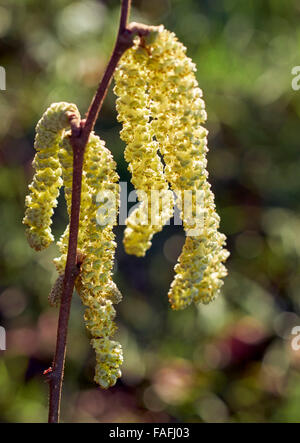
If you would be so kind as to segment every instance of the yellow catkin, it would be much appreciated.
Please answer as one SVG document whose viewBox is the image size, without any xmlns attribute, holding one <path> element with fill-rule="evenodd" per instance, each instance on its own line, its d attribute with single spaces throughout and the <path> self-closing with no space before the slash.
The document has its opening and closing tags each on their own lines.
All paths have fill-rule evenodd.
<svg viewBox="0 0 300 443">
<path fill-rule="evenodd" d="M 120 344 L 111 339 L 117 329 L 114 322 L 115 312 L 113 305 L 119 303 L 122 297 L 112 278 L 112 273 L 116 243 L 113 228 L 116 224 L 119 205 L 119 187 L 118 182 L 119 178 L 116 172 L 116 166 L 111 153 L 105 146 L 104 142 L 92 133 L 86 148 L 83 175 L 83 196 L 80 220 L 81 224 L 80 228 L 82 235 L 78 244 L 84 257 L 79 276 L 76 282 L 76 288 L 86 309 L 85 318 L 86 327 L 92 337 L 91 344 L 96 354 L 95 382 L 103 388 L 113 386 L 121 375 L 120 367 L 123 360 L 122 348 Z M 66 156 L 68 149 L 68 142 L 64 140 L 63 147 Z"/>
<path fill-rule="evenodd" d="M 136 190 L 140 204 L 126 220 L 126 227 L 124 235 L 124 244 L 126 252 L 138 256 L 144 256 L 151 245 L 151 240 L 154 234 L 160 231 L 173 214 L 173 195 L 164 176 L 163 165 L 158 154 L 158 145 L 152 130 L 150 120 L 150 106 L 146 65 L 147 61 L 147 54 L 136 45 L 124 54 L 115 75 L 115 84 L 114 92 L 118 96 L 117 103 L 118 119 L 124 126 L 120 133 L 122 140 L 126 142 L 125 158 L 129 165 L 128 169 L 132 176 L 132 182 Z"/>
<path fill-rule="evenodd" d="M 113 300 L 109 298 L 110 294 L 108 291 L 94 293 L 84 287 L 79 279 L 76 285 L 77 290 L 81 298 L 83 303 L 87 308 L 84 316 L 86 327 L 92 337 L 91 344 L 96 354 L 96 363 L 94 380 L 104 389 L 113 386 L 121 375 L 121 367 L 123 360 L 123 355 L 121 345 L 110 338 L 115 334 L 117 328 L 114 322 L 115 310 L 112 303 L 120 301 L 120 298 Z"/>
<path fill-rule="evenodd" d="M 146 48 L 149 54 L 148 61 L 149 94 L 151 106 L 152 127 L 166 165 L 165 174 L 172 188 L 178 197 L 177 202 L 180 209 L 187 238 L 175 269 L 176 275 L 168 294 L 171 305 L 174 309 L 183 309 L 192 302 L 208 303 L 216 297 L 223 283 L 222 279 L 227 273 L 223 263 L 227 258 L 229 254 L 223 247 L 225 243 L 225 236 L 218 232 L 220 218 L 215 210 L 214 197 L 207 180 L 208 174 L 206 169 L 207 137 L 207 131 L 202 125 L 206 119 L 205 105 L 195 75 L 196 68 L 193 62 L 186 55 L 186 48 L 179 42 L 174 34 L 166 30 L 161 26 L 154 42 Z M 190 215 L 195 216 L 197 208 L 197 194 L 200 190 L 202 199 L 200 219 Z M 182 197 L 187 190 L 191 193 L 190 209 L 189 213 Z M 190 235 L 193 231 L 197 234 Z"/>
<path fill-rule="evenodd" d="M 56 207 L 59 190 L 62 184 L 60 163 L 58 157 L 59 144 L 63 135 L 65 129 L 69 127 L 68 113 L 79 115 L 76 105 L 64 102 L 52 104 L 43 115 L 36 127 L 36 134 L 34 146 L 36 153 L 33 164 L 36 171 L 32 182 L 29 186 L 30 193 L 26 198 L 25 204 L 26 208 L 25 216 L 22 223 L 27 226 L 26 233 L 28 241 L 31 247 L 38 251 L 48 247 L 54 239 L 50 227 L 52 222 L 53 208 Z"/>
<path fill-rule="evenodd" d="M 119 303 L 122 297 L 112 278 L 113 263 L 116 244 L 114 240 L 113 227 L 116 223 L 119 204 L 119 179 L 111 153 L 100 139 L 92 133 L 87 144 L 83 167 L 81 201 L 78 241 L 78 254 L 82 256 L 80 271 L 76 284 L 76 288 L 86 308 L 85 318 L 86 326 L 92 337 L 91 343 L 96 353 L 95 381 L 104 388 L 114 385 L 121 374 L 120 368 L 123 359 L 121 345 L 111 339 L 117 327 L 114 322 L 115 312 L 113 304 Z M 33 182 L 30 186 L 31 193 L 26 200 L 27 207 L 23 223 L 28 226 L 27 233 L 29 242 L 35 249 L 39 250 L 47 246 L 53 239 L 50 229 L 51 219 L 60 187 L 64 185 L 64 191 L 69 217 L 71 210 L 73 168 L 73 152 L 70 142 L 69 119 L 69 113 L 79 115 L 76 106 L 65 103 L 52 104 L 38 124 L 35 145 L 37 152 L 34 162 L 36 172 Z M 69 225 L 58 242 L 61 255 L 54 260 L 59 275 L 49 295 L 49 301 L 52 306 L 59 305 L 63 290 L 64 273 L 68 248 Z"/>
<path fill-rule="evenodd" d="M 62 174 L 65 198 L 67 205 L 68 213 L 70 217 L 72 190 L 73 168 L 73 151 L 70 142 L 70 133 L 68 130 L 65 134 L 60 144 L 58 155 L 62 170 Z M 87 212 L 87 208 L 91 205 L 93 192 L 87 184 L 86 175 L 86 158 L 84 164 L 84 168 L 82 176 L 81 201 L 81 205 L 78 237 L 77 246 L 78 250 L 83 250 L 86 242 L 86 228 L 88 217 Z M 59 274 L 64 273 L 68 248 L 69 230 L 69 224 L 57 243 L 57 244 L 61 253 L 60 257 L 53 259 Z"/>
<path fill-rule="evenodd" d="M 195 76 L 196 66 L 186 55 L 186 48 L 177 40 L 176 35 L 159 26 L 150 36 L 143 40 L 142 45 L 137 44 L 124 55 L 116 75 L 116 84 L 115 91 L 118 96 L 117 105 L 119 120 L 123 123 L 122 138 L 127 144 L 125 156 L 132 174 L 132 181 L 136 189 L 146 191 L 147 196 L 151 188 L 168 190 L 168 182 L 177 197 L 176 203 L 180 209 L 187 238 L 175 269 L 176 274 L 168 295 L 172 308 L 181 310 L 193 302 L 208 303 L 217 296 L 223 283 L 222 279 L 227 273 L 223 263 L 229 255 L 225 248 L 225 236 L 218 231 L 220 220 L 215 208 L 214 197 L 208 182 L 207 161 L 207 130 L 202 126 L 206 119 L 205 105 Z M 125 247 L 127 252 L 142 256 L 151 244 L 152 225 L 142 211 L 147 206 L 140 196 L 141 206 L 128 219 L 125 234 Z M 139 220 L 146 221 L 146 226 L 141 227 L 136 221 L 135 214 Z M 157 152 L 158 148 L 165 163 L 164 170 Z M 148 170 L 148 164 L 156 165 Z M 168 213 L 164 223 L 172 213 Z M 190 195 L 186 201 L 186 192 Z"/>
<path fill-rule="evenodd" d="M 111 279 L 116 244 L 114 240 L 115 236 L 113 232 L 113 228 L 116 224 L 119 205 L 119 187 L 118 183 L 119 177 L 116 171 L 116 164 L 113 159 L 110 151 L 106 148 L 104 142 L 93 134 L 90 137 L 86 153 L 85 166 L 86 182 L 92 193 L 93 197 L 91 203 L 86 209 L 87 218 L 86 227 L 86 243 L 84 247 L 84 251 L 87 256 L 82 266 L 82 282 L 88 289 L 92 288 L 95 293 L 98 289 L 103 291 L 103 288 Z"/>
</svg>

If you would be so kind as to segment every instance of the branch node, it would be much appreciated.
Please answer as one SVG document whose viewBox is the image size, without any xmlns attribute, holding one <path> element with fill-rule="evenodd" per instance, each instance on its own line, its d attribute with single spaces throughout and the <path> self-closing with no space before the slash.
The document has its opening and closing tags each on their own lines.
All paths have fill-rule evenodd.
<svg viewBox="0 0 300 443">
<path fill-rule="evenodd" d="M 77 113 L 68 112 L 67 115 L 70 124 L 72 135 L 75 137 L 79 137 L 81 133 L 81 122 L 80 118 Z"/>
<path fill-rule="evenodd" d="M 158 32 L 160 28 L 160 26 L 152 26 L 141 23 L 136 22 L 132 22 L 127 26 L 126 30 L 130 32 L 133 37 L 135 36 L 133 35 L 137 35 L 140 37 L 144 37 L 148 35 L 152 32 Z"/>
</svg>

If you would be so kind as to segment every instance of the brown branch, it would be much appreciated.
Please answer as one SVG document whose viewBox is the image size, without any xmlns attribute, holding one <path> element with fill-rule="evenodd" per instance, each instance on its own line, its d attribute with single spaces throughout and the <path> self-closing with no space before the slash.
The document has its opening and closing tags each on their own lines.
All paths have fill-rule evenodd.
<svg viewBox="0 0 300 443">
<path fill-rule="evenodd" d="M 130 12 L 131 4 L 131 0 L 129 1 L 122 1 L 121 10 L 120 22 L 119 27 L 119 32 L 118 30 L 119 35 L 123 33 L 126 29 Z"/>
<path fill-rule="evenodd" d="M 68 251 L 64 279 L 64 287 L 60 307 L 57 336 L 56 350 L 52 368 L 46 371 L 49 384 L 50 393 L 49 398 L 49 423 L 57 423 L 59 420 L 62 385 L 64 370 L 68 325 L 72 297 L 76 278 L 79 272 L 79 268 L 77 265 L 77 245 L 79 226 L 82 175 L 84 155 L 85 148 L 90 135 L 93 130 L 113 75 L 117 65 L 123 53 L 133 45 L 133 41 L 134 35 L 145 35 L 151 28 L 144 25 L 140 25 L 135 23 L 127 27 L 127 22 L 131 4 L 131 0 L 122 0 L 121 14 L 118 33 L 115 46 L 105 72 L 90 106 L 85 120 L 79 121 L 73 116 L 69 116 L 72 133 L 70 139 L 73 150 L 73 170 L 72 195 Z"/>
</svg>

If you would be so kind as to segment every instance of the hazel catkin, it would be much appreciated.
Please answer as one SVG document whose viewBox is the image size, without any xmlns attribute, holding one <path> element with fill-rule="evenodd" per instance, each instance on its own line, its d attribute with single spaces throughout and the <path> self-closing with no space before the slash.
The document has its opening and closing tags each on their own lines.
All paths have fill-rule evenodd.
<svg viewBox="0 0 300 443">
<path fill-rule="evenodd" d="M 74 104 L 63 102 L 52 104 L 43 115 L 36 127 L 36 135 L 34 145 L 36 153 L 33 163 L 36 172 L 32 182 L 29 186 L 30 192 L 25 201 L 26 208 L 25 215 L 23 222 L 26 226 L 26 233 L 28 241 L 31 247 L 38 251 L 48 247 L 54 239 L 50 228 L 52 221 L 53 209 L 57 204 L 57 199 L 62 182 L 61 174 L 62 174 L 60 163 L 58 157 L 59 144 L 63 136 L 64 131 L 69 127 L 69 121 L 68 114 L 72 114 L 79 115 L 77 108 Z"/>
<path fill-rule="evenodd" d="M 186 49 L 178 40 L 174 34 L 159 26 L 151 34 L 153 38 L 145 38 L 126 52 L 117 71 L 115 92 L 119 97 L 117 104 L 119 119 L 123 124 L 121 137 L 127 144 L 125 153 L 136 189 L 148 192 L 152 188 L 168 190 L 168 184 L 176 195 L 176 203 L 180 210 L 186 235 L 186 241 L 175 269 L 175 277 L 168 294 L 172 308 L 181 310 L 193 302 L 208 303 L 217 296 L 223 283 L 222 278 L 228 273 L 223 263 L 230 253 L 224 249 L 225 236 L 218 231 L 220 220 L 215 208 L 214 199 L 208 179 L 206 154 L 208 150 L 207 145 L 207 130 L 202 126 L 206 120 L 206 112 L 201 90 L 195 77 L 196 66 L 186 54 Z M 146 224 L 141 227 L 133 217 L 134 213 L 128 218 L 124 241 L 127 252 L 140 256 L 152 245 L 149 240 L 154 231 L 142 211 L 146 205 L 141 197 L 141 205 L 135 212 Z M 169 211 L 162 221 L 166 222 L 173 212 Z M 152 170 L 147 169 L 149 157 Z M 157 152 L 163 157 L 164 167 Z M 158 164 L 152 159 L 158 158 Z"/>
<path fill-rule="evenodd" d="M 116 106 L 118 113 L 118 120 L 124 125 L 120 134 L 121 138 L 126 142 L 125 157 L 140 204 L 126 220 L 126 227 L 124 235 L 124 245 L 127 253 L 143 257 L 151 245 L 151 240 L 154 234 L 160 231 L 173 214 L 173 197 L 163 172 L 163 164 L 158 154 L 158 146 L 157 141 L 153 139 L 154 134 L 150 123 L 150 103 L 148 91 L 148 83 L 146 66 L 147 62 L 147 55 L 137 45 L 124 54 L 115 74 L 115 86 L 114 91 L 117 96 Z M 157 207 L 154 214 L 153 207 L 154 200 Z"/>
</svg>

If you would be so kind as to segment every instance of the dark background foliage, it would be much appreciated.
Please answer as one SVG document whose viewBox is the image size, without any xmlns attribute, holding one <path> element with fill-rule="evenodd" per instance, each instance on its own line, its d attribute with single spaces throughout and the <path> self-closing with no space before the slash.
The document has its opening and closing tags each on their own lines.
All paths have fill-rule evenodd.
<svg viewBox="0 0 300 443">
<path fill-rule="evenodd" d="M 244 421 L 300 421 L 300 352 L 291 348 L 291 329 L 300 323 L 299 271 L 300 239 L 299 201 L 300 189 L 299 133 L 300 93 L 291 88 L 291 68 L 300 64 L 300 6 L 297 0 L 238 1 L 234 0 L 134 0 L 131 19 L 164 26 L 178 34 L 198 68 L 197 76 L 205 97 L 208 114 L 209 144 L 208 169 L 231 256 L 228 263 L 229 272 L 222 295 L 211 305 L 190 308 L 181 312 L 172 312 L 168 305 L 167 294 L 175 263 L 184 239 L 181 227 L 168 226 L 155 237 L 152 248 L 144 259 L 126 256 L 122 244 L 122 226 L 117 229 L 118 244 L 115 278 L 125 298 L 118 308 L 119 338 L 123 346 L 125 358 L 122 379 L 110 391 L 102 391 L 93 384 L 94 357 L 85 331 L 81 302 L 75 294 L 73 301 L 61 418 L 65 421 L 176 421 L 235 422 Z M 25 0 L 0 0 L 0 63 L 7 72 L 7 91 L 0 91 L 0 224 L 1 228 L 0 249 L 0 325 L 7 329 L 7 351 L 0 352 L 0 420 L 4 422 L 47 421 L 47 386 L 41 374 L 50 365 L 54 350 L 58 310 L 48 307 L 47 296 L 57 274 L 51 261 L 58 253 L 55 245 L 38 255 L 28 247 L 21 222 L 24 210 L 24 200 L 32 174 L 34 127 L 41 114 L 51 102 L 64 100 L 77 103 L 82 113 L 86 110 L 111 51 L 118 26 L 119 1 Z M 97 126 L 97 131 L 114 154 L 122 180 L 130 181 L 123 157 L 124 145 L 119 139 L 113 93 L 110 89 Z M 57 239 L 67 223 L 64 201 L 61 197 L 53 226 Z"/>
</svg>

